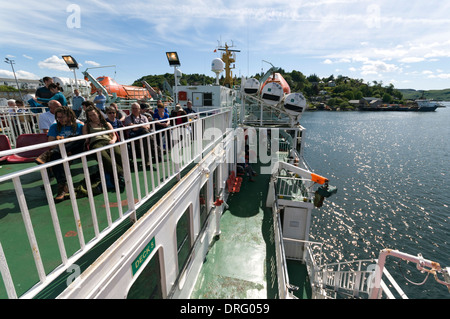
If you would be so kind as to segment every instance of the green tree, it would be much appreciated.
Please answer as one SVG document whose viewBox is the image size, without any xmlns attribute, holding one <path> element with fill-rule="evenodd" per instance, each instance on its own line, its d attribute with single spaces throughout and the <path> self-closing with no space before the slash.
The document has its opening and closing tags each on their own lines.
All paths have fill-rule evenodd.
<svg viewBox="0 0 450 319">
<path fill-rule="evenodd" d="M 384 103 L 391 103 L 392 101 L 392 96 L 388 93 L 384 93 L 383 97 L 382 99 Z"/>
</svg>

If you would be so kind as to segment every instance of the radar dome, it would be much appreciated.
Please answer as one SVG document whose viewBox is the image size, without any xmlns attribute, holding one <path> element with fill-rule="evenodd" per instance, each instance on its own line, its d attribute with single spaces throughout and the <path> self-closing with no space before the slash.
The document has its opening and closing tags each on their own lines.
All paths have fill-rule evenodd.
<svg viewBox="0 0 450 319">
<path fill-rule="evenodd" d="M 225 66 L 224 62 L 219 58 L 217 58 L 212 61 L 212 63 L 211 70 L 215 73 L 219 73 L 223 71 Z"/>
<path fill-rule="evenodd" d="M 223 70 L 224 72 L 225 65 L 223 61 L 219 58 L 217 58 L 212 61 L 211 71 L 212 70 L 216 75 L 216 85 L 219 85 L 219 75 Z"/>
</svg>

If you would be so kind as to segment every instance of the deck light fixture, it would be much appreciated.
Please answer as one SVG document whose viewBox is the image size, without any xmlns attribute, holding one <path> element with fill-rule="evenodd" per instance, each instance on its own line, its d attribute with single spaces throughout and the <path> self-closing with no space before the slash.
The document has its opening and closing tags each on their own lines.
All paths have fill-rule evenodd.
<svg viewBox="0 0 450 319">
<path fill-rule="evenodd" d="M 76 69 L 80 68 L 76 60 L 70 55 L 63 55 L 62 57 L 65 62 L 69 68 L 69 69 L 73 71 L 75 80 L 76 88 L 77 89 L 79 89 L 79 87 L 76 75 Z"/>
<path fill-rule="evenodd" d="M 177 67 L 181 65 L 177 52 L 166 52 L 167 60 L 168 58 L 169 65 L 174 67 L 174 75 L 175 85 L 174 100 L 175 104 L 178 103 L 178 90 L 177 85 L 178 87 L 177 81 L 178 83 L 177 76 L 178 76 Z"/>
<path fill-rule="evenodd" d="M 78 69 L 78 64 L 74 58 L 72 56 L 68 55 L 63 55 L 62 57 L 65 62 L 69 68 L 70 69 Z"/>
<path fill-rule="evenodd" d="M 177 52 L 166 52 L 166 55 L 170 66 L 179 66 L 181 65 Z"/>
</svg>

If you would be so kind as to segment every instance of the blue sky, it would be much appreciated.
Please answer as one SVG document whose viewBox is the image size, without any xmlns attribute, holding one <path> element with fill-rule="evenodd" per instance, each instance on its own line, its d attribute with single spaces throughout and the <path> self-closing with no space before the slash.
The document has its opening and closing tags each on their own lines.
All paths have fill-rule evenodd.
<svg viewBox="0 0 450 319">
<path fill-rule="evenodd" d="M 76 77 L 82 78 L 81 72 L 90 67 L 116 65 L 108 68 L 90 70 L 94 76 L 110 75 L 123 84 L 129 84 L 144 75 L 172 73 L 174 69 L 169 66 L 165 55 L 165 51 L 177 51 L 181 60 L 181 71 L 186 74 L 199 73 L 214 76 L 210 69 L 212 60 L 220 55 L 213 52 L 219 44 L 233 44 L 239 50 L 234 75 L 249 76 L 271 67 L 264 60 L 287 71 L 297 70 L 308 76 L 314 73 L 322 77 L 343 75 L 371 82 L 393 83 L 397 88 L 434 89 L 450 88 L 450 2 L 430 0 L 426 1 L 302 0 L 285 1 L 273 0 L 213 0 L 155 1 L 151 0 L 117 1 L 86 0 L 56 1 L 19 0 L 15 1 L 2 1 L 0 15 L 0 59 L 7 57 L 15 61 L 14 67 L 19 77 L 37 79 L 46 76 L 74 77 L 61 59 L 61 55 L 72 54 L 81 65 Z M 10 65 L 3 62 L 0 66 L 0 77 L 13 77 Z"/>
</svg>

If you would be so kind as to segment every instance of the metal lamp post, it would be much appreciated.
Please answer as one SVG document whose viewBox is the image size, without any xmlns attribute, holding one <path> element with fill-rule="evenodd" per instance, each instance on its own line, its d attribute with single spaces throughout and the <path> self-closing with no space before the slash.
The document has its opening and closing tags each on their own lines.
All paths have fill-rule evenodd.
<svg viewBox="0 0 450 319">
<path fill-rule="evenodd" d="M 23 100 L 22 94 L 20 89 L 19 85 L 15 72 L 13 65 L 14 64 L 14 60 L 8 59 L 10 58 L 5 58 L 5 61 L 4 62 L 9 64 L 11 65 L 14 76 L 19 93 L 21 100 Z"/>
<path fill-rule="evenodd" d="M 170 66 L 174 66 L 174 70 L 175 88 L 175 104 L 179 103 L 178 102 L 177 82 L 177 67 L 181 65 L 178 56 L 177 52 L 166 52 L 166 55 Z"/>
</svg>

